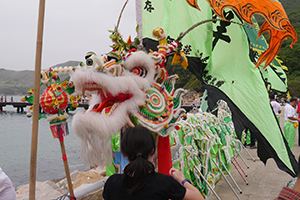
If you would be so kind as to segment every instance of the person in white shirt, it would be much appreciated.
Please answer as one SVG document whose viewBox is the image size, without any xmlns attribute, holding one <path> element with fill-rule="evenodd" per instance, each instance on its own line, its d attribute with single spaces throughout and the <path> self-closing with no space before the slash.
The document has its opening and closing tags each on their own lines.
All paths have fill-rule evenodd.
<svg viewBox="0 0 300 200">
<path fill-rule="evenodd" d="M 277 118 L 279 124 L 280 122 L 280 118 L 279 114 L 281 113 L 281 108 L 280 104 L 276 101 L 275 102 L 275 98 L 273 94 L 271 94 L 270 97 L 270 103 Z"/>
<path fill-rule="evenodd" d="M 300 147 L 300 121 L 298 121 L 298 126 L 299 124 L 298 129 L 298 144 Z M 300 119 L 300 103 L 299 103 L 298 104 L 296 111 L 296 115 L 298 115 L 298 119 Z M 300 102 L 300 98 L 297 99 L 299 100 L 297 101 Z"/>
<path fill-rule="evenodd" d="M 7 175 L 3 172 L 1 168 L 0 169 L 0 199 L 3 200 L 16 200 L 16 194 L 15 189 L 11 181 Z"/>
<path fill-rule="evenodd" d="M 300 119 L 295 116 L 295 108 L 298 103 L 298 99 L 296 98 L 291 98 L 290 103 L 285 105 L 285 117 L 284 130 L 284 134 L 290 148 L 292 150 L 295 141 L 296 129 L 298 126 L 298 120 L 300 120 Z"/>
</svg>

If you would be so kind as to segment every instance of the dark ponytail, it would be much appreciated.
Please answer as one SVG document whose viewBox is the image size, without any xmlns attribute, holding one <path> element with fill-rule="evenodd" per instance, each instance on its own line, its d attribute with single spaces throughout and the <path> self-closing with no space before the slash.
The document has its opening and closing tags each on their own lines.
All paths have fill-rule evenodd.
<svg viewBox="0 0 300 200">
<path fill-rule="evenodd" d="M 133 127 L 127 128 L 122 138 L 121 143 L 121 148 L 122 152 L 128 159 L 130 163 L 125 167 L 124 172 L 124 178 L 125 184 L 129 193 L 133 193 L 135 191 L 139 189 L 147 182 L 151 175 L 155 172 L 154 167 L 152 163 L 148 161 L 149 156 L 153 156 L 155 149 L 155 141 L 153 136 L 151 132 L 146 128 L 141 126 Z"/>
</svg>

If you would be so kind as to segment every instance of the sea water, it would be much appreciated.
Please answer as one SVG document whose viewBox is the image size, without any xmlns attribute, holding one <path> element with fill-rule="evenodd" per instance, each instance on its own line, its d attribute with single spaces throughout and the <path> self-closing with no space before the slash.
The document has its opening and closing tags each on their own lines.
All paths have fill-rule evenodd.
<svg viewBox="0 0 300 200">
<path fill-rule="evenodd" d="M 29 110 L 29 105 L 23 113 L 17 113 L 17 109 L 10 105 L 7 105 L 0 114 L 0 166 L 5 173 L 9 176 L 16 188 L 21 185 L 28 184 L 29 182 L 30 167 L 31 147 L 32 125 L 32 118 L 28 118 L 26 114 Z M 54 139 L 50 130 L 48 121 L 45 119 L 40 119 L 38 129 L 37 161 L 36 174 L 36 181 L 43 181 L 62 178 L 65 177 L 65 170 L 62 158 L 60 143 L 58 139 Z M 68 122 L 69 126 L 69 136 L 64 137 L 64 141 L 70 172 L 75 170 L 84 171 L 90 169 L 84 165 L 81 159 L 80 151 L 81 141 L 72 130 L 71 124 L 73 116 L 76 112 L 76 110 L 69 114 Z M 21 96 L 14 96 L 14 101 L 20 101 Z M 8 96 L 6 100 L 10 101 L 12 97 Z M 79 110 L 85 108 L 77 108 Z"/>
</svg>

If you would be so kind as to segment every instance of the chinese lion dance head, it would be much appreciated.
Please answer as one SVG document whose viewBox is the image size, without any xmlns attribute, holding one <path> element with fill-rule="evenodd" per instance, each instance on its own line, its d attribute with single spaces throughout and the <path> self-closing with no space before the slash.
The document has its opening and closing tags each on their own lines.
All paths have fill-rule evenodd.
<svg viewBox="0 0 300 200">
<path fill-rule="evenodd" d="M 84 163 L 91 166 L 103 166 L 110 164 L 111 152 L 111 136 L 116 134 L 125 126 L 141 125 L 160 135 L 164 136 L 168 134 L 168 128 L 178 120 L 184 113 L 184 109 L 180 108 L 181 104 L 180 99 L 185 90 L 181 89 L 175 90 L 175 82 L 179 77 L 176 75 L 169 76 L 164 65 L 167 52 L 174 49 L 174 46 L 168 46 L 164 42 L 164 45 L 159 45 L 159 52 L 149 53 L 132 48 L 129 50 L 115 47 L 111 52 L 102 56 L 98 56 L 92 52 L 87 53 L 85 62 L 82 62 L 71 75 L 71 79 L 75 84 L 75 89 L 77 93 L 82 93 L 83 97 L 87 94 L 92 95 L 88 110 L 81 112 L 77 112 L 73 119 L 72 127 L 77 136 L 81 137 L 82 143 L 82 147 L 81 152 Z M 164 34 L 162 29 L 158 29 L 158 33 L 162 35 L 158 41 L 165 40 Z"/>
</svg>

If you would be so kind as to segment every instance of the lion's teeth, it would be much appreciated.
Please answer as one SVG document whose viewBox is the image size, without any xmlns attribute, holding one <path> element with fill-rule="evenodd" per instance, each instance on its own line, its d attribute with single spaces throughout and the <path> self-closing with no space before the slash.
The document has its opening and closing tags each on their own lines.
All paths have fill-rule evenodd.
<svg viewBox="0 0 300 200">
<path fill-rule="evenodd" d="M 106 89 L 103 88 L 102 91 L 103 89 L 103 93 L 105 97 L 106 98 L 107 98 Z"/>
<path fill-rule="evenodd" d="M 85 96 L 85 89 L 86 91 L 85 87 L 82 91 L 82 95 L 84 99 Z"/>
<path fill-rule="evenodd" d="M 127 120 L 127 125 L 130 127 L 135 127 L 135 126 L 131 120 L 128 113 L 127 112 L 126 122 Z"/>
</svg>

